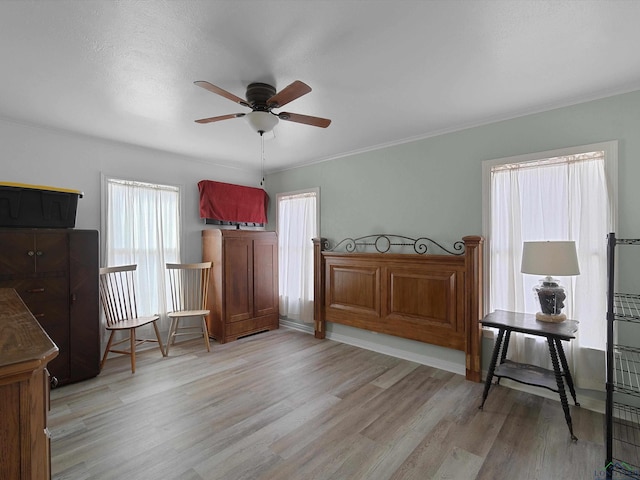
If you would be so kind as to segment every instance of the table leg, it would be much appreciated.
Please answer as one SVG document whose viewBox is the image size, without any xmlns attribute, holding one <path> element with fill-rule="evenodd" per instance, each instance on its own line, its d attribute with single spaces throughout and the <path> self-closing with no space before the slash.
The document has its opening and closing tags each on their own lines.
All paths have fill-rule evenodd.
<svg viewBox="0 0 640 480">
<path fill-rule="evenodd" d="M 498 338 L 494 347 L 488 373 L 485 381 L 485 385 L 482 398 L 482 402 L 478 409 L 482 409 L 488 395 L 491 384 L 492 379 L 494 374 L 497 361 L 500 351 L 505 332 L 504 329 L 499 329 Z"/>
<path fill-rule="evenodd" d="M 502 353 L 500 358 L 500 362 L 501 364 L 505 362 L 509 345 L 511 333 L 511 330 L 505 331 L 505 335 L 502 347 Z"/>
<path fill-rule="evenodd" d="M 506 330 L 503 342 L 502 343 L 502 352 L 500 356 L 500 364 L 503 364 L 506 360 L 507 353 L 508 351 L 511 333 L 512 333 L 511 330 Z M 499 377 L 496 382 L 496 385 L 500 383 L 501 378 Z"/>
<path fill-rule="evenodd" d="M 555 341 L 559 358 L 564 372 L 568 387 L 573 398 L 574 402 L 576 406 L 581 406 L 577 401 L 577 399 L 574 384 L 572 378 L 564 351 L 561 340 L 556 338 Z"/>
<path fill-rule="evenodd" d="M 567 424 L 573 441 L 577 441 L 577 437 L 573 434 L 572 420 L 570 414 L 568 403 L 564 386 L 563 376 L 561 372 L 554 340 L 550 337 L 547 337 L 548 344 L 557 384 L 559 394 L 564 413 L 565 419 Z"/>
</svg>

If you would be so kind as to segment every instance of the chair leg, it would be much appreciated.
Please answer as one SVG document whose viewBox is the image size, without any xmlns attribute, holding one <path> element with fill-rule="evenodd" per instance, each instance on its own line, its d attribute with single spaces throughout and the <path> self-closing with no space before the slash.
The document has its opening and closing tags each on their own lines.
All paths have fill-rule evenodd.
<svg viewBox="0 0 640 480">
<path fill-rule="evenodd" d="M 135 328 L 131 328 L 130 331 L 130 347 L 131 367 L 132 373 L 135 373 L 135 349 L 136 341 L 135 332 Z"/>
<path fill-rule="evenodd" d="M 158 341 L 158 345 L 162 354 L 164 358 L 167 354 L 165 352 L 158 328 L 157 325 L 156 321 L 152 322 L 155 332 Z"/>
<path fill-rule="evenodd" d="M 170 346 L 171 344 L 175 342 L 175 335 L 177 327 L 177 318 L 172 318 L 165 348 L 165 352 L 168 357 Z"/>
<path fill-rule="evenodd" d="M 110 334 L 108 342 L 100 364 L 100 370 L 102 370 L 107 359 L 112 343 L 115 332 L 113 329 Z"/>
<path fill-rule="evenodd" d="M 204 339 L 206 347 L 208 352 L 210 352 L 210 345 L 208 333 L 208 330 L 205 318 L 203 315 L 202 320 L 202 326 Z"/>
</svg>

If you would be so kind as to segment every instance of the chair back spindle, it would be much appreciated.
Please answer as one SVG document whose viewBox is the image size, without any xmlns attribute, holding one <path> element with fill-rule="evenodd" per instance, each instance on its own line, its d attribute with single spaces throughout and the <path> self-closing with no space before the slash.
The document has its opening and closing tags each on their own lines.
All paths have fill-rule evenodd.
<svg viewBox="0 0 640 480">
<path fill-rule="evenodd" d="M 109 267 L 100 269 L 100 296 L 105 315 L 107 321 L 107 325 L 112 326 L 120 322 L 138 317 L 137 311 L 134 273 L 137 268 L 136 264 L 119 267 Z"/>
</svg>

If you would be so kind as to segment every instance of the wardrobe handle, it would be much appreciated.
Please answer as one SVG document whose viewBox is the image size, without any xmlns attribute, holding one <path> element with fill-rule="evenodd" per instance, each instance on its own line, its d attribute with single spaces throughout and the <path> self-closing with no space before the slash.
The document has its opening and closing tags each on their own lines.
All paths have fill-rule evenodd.
<svg viewBox="0 0 640 480">
<path fill-rule="evenodd" d="M 29 289 L 28 288 L 27 293 L 41 293 L 45 292 L 45 288 L 43 287 L 39 287 L 41 288 L 37 288 Z"/>
<path fill-rule="evenodd" d="M 43 254 L 43 252 L 41 251 L 37 251 L 36 254 L 38 256 L 42 256 Z"/>
<path fill-rule="evenodd" d="M 34 256 L 35 254 L 35 252 L 31 250 L 27 252 L 28 256 Z"/>
</svg>

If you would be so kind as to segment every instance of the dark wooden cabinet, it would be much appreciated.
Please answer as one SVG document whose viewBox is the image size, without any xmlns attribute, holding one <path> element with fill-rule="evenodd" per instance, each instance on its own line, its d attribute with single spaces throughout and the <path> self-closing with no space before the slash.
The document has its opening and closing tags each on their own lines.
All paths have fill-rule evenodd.
<svg viewBox="0 0 640 480">
<path fill-rule="evenodd" d="M 0 232 L 0 288 L 14 288 L 43 328 L 59 348 L 59 355 L 50 363 L 48 368 L 54 381 L 61 385 L 93 377 L 98 374 L 100 351 L 98 289 L 98 232 L 91 230 L 59 229 L 28 229 L 2 228 Z"/>
<path fill-rule="evenodd" d="M 253 333 L 279 328 L 278 265 L 278 246 L 276 232 L 233 230 L 211 230 L 202 231 L 202 241 L 203 261 L 212 261 L 213 265 L 209 288 L 208 307 L 211 312 L 207 319 L 209 334 L 222 344 Z"/>
</svg>

